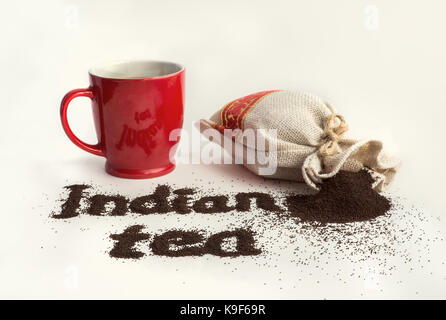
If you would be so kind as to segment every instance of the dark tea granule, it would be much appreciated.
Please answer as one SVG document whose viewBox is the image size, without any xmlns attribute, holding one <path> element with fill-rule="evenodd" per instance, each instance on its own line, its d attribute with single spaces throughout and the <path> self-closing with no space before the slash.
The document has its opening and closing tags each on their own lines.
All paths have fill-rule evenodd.
<svg viewBox="0 0 446 320">
<path fill-rule="evenodd" d="M 127 206 L 128 200 L 124 196 L 118 195 L 103 195 L 99 194 L 93 196 L 89 199 L 90 205 L 88 212 L 88 214 L 93 215 L 97 215 L 99 216 L 105 214 L 106 210 L 106 204 L 113 204 L 114 206 L 109 215 L 114 216 L 122 216 L 126 214 L 128 209 Z"/>
<path fill-rule="evenodd" d="M 286 198 L 287 205 L 291 216 L 298 217 L 303 221 L 324 223 L 344 223 L 369 220 L 385 214 L 391 207 L 391 201 L 372 189 L 373 178 L 367 171 L 363 170 L 358 172 L 353 172 L 341 171 L 332 178 L 326 180 L 321 185 L 320 191 L 314 195 L 293 195 Z"/>
<path fill-rule="evenodd" d="M 216 190 L 209 188 L 202 190 L 183 188 L 174 190 L 168 185 L 158 185 L 152 194 L 141 196 L 131 200 L 119 194 L 96 194 L 84 199 L 89 206 L 85 213 L 96 216 L 122 216 L 130 212 L 142 215 L 170 213 L 185 215 L 193 212 L 210 216 L 221 216 L 223 224 L 226 218 L 222 214 L 226 213 L 233 222 L 225 225 L 230 230 L 204 236 L 202 231 L 198 231 L 193 228 L 188 231 L 173 229 L 157 235 L 147 245 L 155 255 L 175 257 L 186 256 L 200 256 L 207 254 L 223 257 L 234 257 L 246 255 L 253 256 L 260 254 L 261 250 L 256 247 L 253 231 L 263 238 L 262 250 L 267 243 L 275 244 L 278 239 L 268 237 L 270 229 L 280 229 L 285 232 L 308 234 L 308 241 L 315 244 L 316 239 L 332 240 L 339 234 L 343 234 L 341 242 L 346 245 L 354 245 L 353 233 L 344 227 L 345 223 L 362 221 L 366 222 L 383 215 L 392 207 L 389 200 L 372 189 L 373 177 L 366 171 L 355 172 L 341 171 L 332 178 L 325 180 L 318 193 L 310 195 L 291 195 L 281 192 L 240 192 L 230 195 L 215 194 Z M 109 255 L 116 258 L 141 258 L 144 254 L 135 248 L 138 243 L 150 239 L 149 235 L 142 232 L 143 225 L 126 228 L 122 234 L 113 234 L 109 236 L 116 242 Z M 54 218 L 71 218 L 81 213 L 80 202 L 88 185 L 74 185 L 66 187 L 71 192 L 62 207 L 62 212 Z M 323 225 L 328 223 L 335 224 L 337 229 L 324 230 Z M 227 243 L 231 241 L 233 245 L 229 249 Z M 308 227 L 318 232 L 318 237 Z M 234 204 L 229 205 L 231 196 Z"/>
<path fill-rule="evenodd" d="M 235 209 L 227 206 L 228 198 L 229 197 L 221 195 L 222 196 L 206 196 L 201 198 L 194 203 L 193 208 L 195 212 L 200 213 L 212 214 L 217 213 L 221 213 L 228 212 Z"/>
<path fill-rule="evenodd" d="M 341 171 L 335 177 L 325 180 L 319 193 L 308 195 L 309 191 L 291 182 L 248 177 L 197 178 L 186 183 L 202 187 L 190 189 L 184 186 L 164 185 L 156 187 L 150 184 L 138 198 L 128 199 L 126 217 L 111 217 L 117 213 L 122 214 L 124 210 L 124 199 L 129 195 L 120 195 L 118 190 L 108 193 L 96 186 L 80 185 L 67 186 L 62 195 L 63 199 L 52 216 L 55 224 L 70 223 L 76 227 L 82 221 L 76 216 L 90 214 L 86 221 L 94 221 L 94 216 L 105 221 L 125 222 L 125 226 L 110 225 L 116 230 L 106 237 L 112 241 L 106 252 L 113 258 L 126 259 L 138 259 L 147 255 L 169 260 L 178 257 L 199 257 L 203 260 L 224 259 L 221 264 L 235 272 L 241 264 L 246 263 L 270 271 L 279 283 L 298 288 L 302 280 L 317 277 L 317 281 L 338 281 L 344 284 L 351 278 L 360 279 L 369 282 L 382 276 L 397 276 L 405 270 L 425 270 L 433 265 L 432 244 L 445 246 L 444 230 L 437 230 L 436 234 L 430 229 L 436 221 L 416 207 L 406 205 L 406 200 L 393 195 L 392 201 L 372 190 L 373 178 L 365 171 L 354 173 Z M 80 230 L 85 232 L 90 228 L 80 225 Z M 282 267 L 288 262 L 295 268 Z M 297 195 L 299 189 L 307 195 Z M 57 228 L 51 228 L 51 232 L 58 233 Z M 267 285 L 275 285 L 271 279 Z M 126 223 L 139 224 L 131 227 Z M 43 251 L 49 246 L 42 246 Z"/>
<path fill-rule="evenodd" d="M 115 258 L 138 259 L 145 255 L 144 253 L 139 251 L 135 248 L 136 243 L 140 241 L 146 240 L 150 239 L 150 235 L 140 232 L 145 227 L 141 225 L 136 225 L 126 228 L 122 234 L 111 234 L 110 237 L 111 239 L 115 240 L 115 245 L 109 253 L 110 256 Z"/>
<path fill-rule="evenodd" d="M 132 211 L 144 215 L 158 213 L 166 213 L 171 211 L 172 209 L 167 199 L 170 195 L 170 187 L 166 185 L 158 185 L 153 194 L 136 198 L 132 201 L 129 206 Z"/>
<path fill-rule="evenodd" d="M 216 256 L 225 257 L 251 256 L 260 254 L 262 252 L 255 247 L 254 234 L 251 230 L 237 229 L 230 231 L 226 231 L 211 235 L 206 241 L 200 231 L 194 230 L 187 231 L 177 230 L 171 230 L 159 235 L 155 236 L 150 246 L 152 252 L 156 255 L 175 257 L 186 256 L 201 256 L 205 254 L 211 254 Z M 235 247 L 229 249 L 225 247 L 225 241 L 235 239 Z"/>
<path fill-rule="evenodd" d="M 257 255 L 261 253 L 261 250 L 255 248 L 254 234 L 251 230 L 237 229 L 238 230 L 220 232 L 220 233 L 210 236 L 206 244 L 206 252 L 214 255 L 224 257 L 235 257 L 243 255 L 245 256 L 250 255 Z M 225 250 L 222 245 L 224 239 L 235 238 L 236 243 L 235 250 Z"/>
<path fill-rule="evenodd" d="M 169 256 L 173 257 L 188 256 L 200 256 L 205 253 L 201 244 L 204 240 L 203 236 L 199 233 L 195 231 L 171 230 L 155 237 L 150 245 L 152 252 L 157 255 Z"/>
<path fill-rule="evenodd" d="M 81 200 L 84 195 L 84 190 L 90 188 L 90 185 L 82 184 L 74 185 L 66 186 L 65 189 L 71 190 L 67 199 L 62 205 L 60 214 L 53 214 L 51 218 L 60 219 L 65 219 L 74 217 L 79 215 L 80 203 Z"/>
<path fill-rule="evenodd" d="M 189 205 L 191 201 L 190 195 L 191 196 L 195 193 L 194 189 L 190 188 L 180 188 L 182 189 L 178 189 L 173 192 L 173 193 L 178 196 L 173 200 L 172 201 L 172 206 L 174 209 L 176 213 L 182 214 L 186 214 L 192 212 L 192 211 L 189 206 Z"/>
<path fill-rule="evenodd" d="M 266 210 L 272 212 L 282 212 L 281 208 L 275 203 L 274 198 L 270 195 L 265 193 L 257 192 L 241 192 L 236 194 L 235 199 L 236 197 L 236 211 L 249 211 L 251 208 L 251 204 L 250 200 L 254 198 L 256 202 L 256 206 L 260 209 Z"/>
</svg>

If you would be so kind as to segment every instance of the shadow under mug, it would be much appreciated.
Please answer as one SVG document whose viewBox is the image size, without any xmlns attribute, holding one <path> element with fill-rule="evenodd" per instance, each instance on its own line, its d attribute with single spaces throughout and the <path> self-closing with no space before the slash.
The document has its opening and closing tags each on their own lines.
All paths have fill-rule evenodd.
<svg viewBox="0 0 446 320">
<path fill-rule="evenodd" d="M 172 171 L 176 167 L 172 157 L 179 141 L 170 141 L 169 136 L 172 130 L 181 128 L 183 121 L 185 68 L 177 63 L 154 61 L 131 61 L 95 67 L 89 70 L 90 87 L 85 89 L 76 89 L 67 93 L 61 102 L 60 113 L 63 129 L 72 142 L 83 150 L 106 158 L 106 171 L 115 176 L 126 178 L 149 178 L 163 175 Z M 98 143 L 94 145 L 83 142 L 72 132 L 67 119 L 67 109 L 71 100 L 80 96 L 91 98 L 93 114 Z"/>
</svg>

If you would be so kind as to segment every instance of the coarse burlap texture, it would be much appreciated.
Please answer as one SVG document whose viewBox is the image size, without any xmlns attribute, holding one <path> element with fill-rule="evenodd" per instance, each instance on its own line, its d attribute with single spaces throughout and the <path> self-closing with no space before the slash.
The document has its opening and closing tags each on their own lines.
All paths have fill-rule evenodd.
<svg viewBox="0 0 446 320">
<path fill-rule="evenodd" d="M 289 91 L 275 91 L 263 95 L 250 109 L 244 116 L 240 126 L 241 132 L 231 136 L 233 144 L 230 151 L 234 151 L 234 144 L 242 145 L 244 156 L 248 149 L 258 148 L 257 144 L 251 145 L 247 143 L 243 137 L 243 130 L 252 129 L 267 141 L 265 149 L 269 153 L 268 147 L 269 143 L 275 143 L 278 150 L 268 156 L 277 156 L 277 169 L 273 175 L 263 175 L 264 177 L 291 180 L 304 182 L 314 189 L 319 189 L 318 184 L 335 175 L 339 170 L 358 171 L 364 168 L 370 169 L 375 179 L 374 190 L 381 191 L 390 184 L 400 164 L 399 159 L 386 153 L 383 149 L 383 143 L 378 140 L 357 140 L 348 136 L 348 127 L 343 117 L 335 112 L 331 106 L 320 98 L 310 93 Z M 210 120 L 200 120 L 200 129 L 202 133 L 206 130 L 217 130 L 223 138 L 222 130 L 225 126 L 222 120 L 222 109 L 213 115 Z M 258 163 L 248 163 L 244 157 L 243 165 L 253 172 L 259 175 L 259 169 L 266 165 Z M 277 129 L 277 137 L 272 137 L 263 129 Z"/>
</svg>

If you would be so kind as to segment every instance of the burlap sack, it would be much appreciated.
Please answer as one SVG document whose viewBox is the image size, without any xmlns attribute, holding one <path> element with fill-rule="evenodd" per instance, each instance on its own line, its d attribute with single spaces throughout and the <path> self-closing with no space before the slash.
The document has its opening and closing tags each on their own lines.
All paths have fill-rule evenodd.
<svg viewBox="0 0 446 320">
<path fill-rule="evenodd" d="M 331 106 L 318 97 L 309 93 L 278 90 L 280 91 L 265 91 L 250 95 L 230 102 L 212 116 L 210 120 L 200 120 L 200 130 L 203 134 L 207 129 L 216 130 L 223 136 L 225 129 L 241 129 L 230 137 L 234 144 L 242 145 L 244 151 L 257 146 L 247 144 L 243 138 L 242 132 L 249 128 L 262 135 L 267 142 L 266 151 L 270 142 L 277 143 L 277 171 L 273 174 L 264 177 L 299 181 L 306 183 L 314 189 L 318 189 L 318 184 L 322 183 L 324 179 L 334 176 L 339 170 L 358 171 L 365 167 L 370 169 L 375 179 L 374 189 L 381 192 L 392 180 L 401 161 L 395 157 L 391 156 L 384 152 L 382 142 L 377 140 L 359 140 L 347 137 L 348 127 L 343 117 L 335 112 Z M 242 162 L 251 171 L 259 175 L 262 164 Z M 262 129 L 277 129 L 277 137 L 274 142 Z"/>
</svg>

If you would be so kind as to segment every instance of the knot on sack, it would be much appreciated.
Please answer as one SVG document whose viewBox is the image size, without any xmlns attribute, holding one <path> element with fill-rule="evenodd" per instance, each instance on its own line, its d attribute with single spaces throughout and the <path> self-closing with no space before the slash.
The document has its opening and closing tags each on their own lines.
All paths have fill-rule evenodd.
<svg viewBox="0 0 446 320">
<path fill-rule="evenodd" d="M 348 131 L 348 127 L 343 116 L 339 114 L 335 113 L 333 107 L 327 103 L 326 104 L 332 113 L 328 118 L 325 123 L 324 130 L 324 134 L 321 143 L 319 147 L 319 152 L 321 156 L 332 156 L 337 154 L 340 152 L 338 143 L 341 139 L 343 134 Z"/>
</svg>

